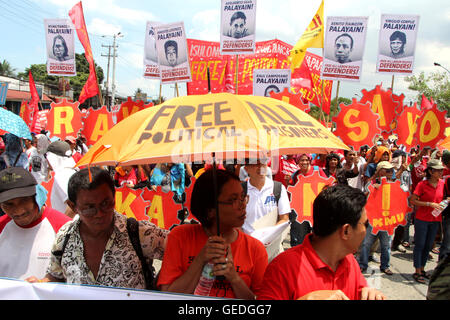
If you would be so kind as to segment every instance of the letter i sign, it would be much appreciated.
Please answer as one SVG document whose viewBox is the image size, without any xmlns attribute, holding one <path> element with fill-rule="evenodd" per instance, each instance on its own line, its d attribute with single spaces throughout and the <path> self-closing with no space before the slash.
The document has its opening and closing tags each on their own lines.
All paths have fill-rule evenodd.
<svg viewBox="0 0 450 320">
<path fill-rule="evenodd" d="M 367 203 L 365 207 L 367 216 L 370 224 L 373 228 L 372 233 L 375 235 L 381 230 L 387 231 L 389 235 L 393 235 L 395 228 L 399 225 L 406 225 L 406 214 L 412 211 L 408 204 L 409 192 L 404 191 L 400 186 L 400 181 L 388 182 L 386 178 L 382 178 L 382 181 L 379 187 L 375 187 L 372 183 L 369 187 L 369 193 Z"/>
</svg>

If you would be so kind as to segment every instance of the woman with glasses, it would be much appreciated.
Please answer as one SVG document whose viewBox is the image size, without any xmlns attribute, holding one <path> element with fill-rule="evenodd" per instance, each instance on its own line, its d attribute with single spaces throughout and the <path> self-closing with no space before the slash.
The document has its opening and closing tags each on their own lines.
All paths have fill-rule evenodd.
<svg viewBox="0 0 450 320">
<path fill-rule="evenodd" d="M 212 170 L 207 170 L 196 180 L 191 197 L 191 212 L 201 224 L 178 225 L 169 233 L 165 252 L 157 286 L 163 291 L 193 294 L 199 282 L 204 266 L 209 263 L 213 264 L 212 272 L 215 278 L 208 296 L 244 299 L 254 299 L 260 289 L 262 280 L 268 261 L 266 250 L 261 242 L 247 235 L 240 230 L 246 218 L 246 206 L 249 198 L 244 192 L 239 179 L 235 174 L 224 170 L 217 170 L 215 178 Z M 216 217 L 216 200 L 218 205 L 219 215 L 219 222 Z M 217 186 L 217 199 L 214 194 L 214 180 Z"/>
<path fill-rule="evenodd" d="M 141 289 L 148 288 L 140 258 L 135 250 L 127 228 L 127 217 L 115 211 L 115 192 L 114 183 L 108 172 L 97 167 L 83 169 L 73 175 L 70 179 L 68 185 L 68 205 L 77 215 L 72 221 L 64 225 L 57 234 L 53 245 L 50 264 L 45 278 L 40 282 L 60 282 Z M 143 257 L 149 262 L 153 259 L 162 259 L 164 251 L 167 231 L 162 229 L 147 221 L 138 221 L 138 235 Z"/>
<path fill-rule="evenodd" d="M 413 259 L 415 271 L 413 275 L 414 280 L 420 283 L 424 283 L 430 278 L 429 274 L 425 272 L 425 266 L 440 224 L 442 220 L 442 216 L 439 211 L 438 215 L 433 214 L 433 210 L 441 207 L 440 203 L 444 198 L 444 182 L 442 178 L 444 167 L 440 161 L 436 159 L 428 160 L 426 171 L 426 179 L 418 183 L 410 199 L 411 204 L 415 205 L 417 209 L 415 214 L 414 225 L 415 230 L 414 237 L 414 242 Z"/>
</svg>

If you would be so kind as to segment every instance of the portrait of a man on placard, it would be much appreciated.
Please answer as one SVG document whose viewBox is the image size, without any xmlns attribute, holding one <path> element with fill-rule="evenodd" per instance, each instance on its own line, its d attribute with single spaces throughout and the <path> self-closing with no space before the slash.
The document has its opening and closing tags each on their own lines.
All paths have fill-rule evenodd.
<svg viewBox="0 0 450 320">
<path fill-rule="evenodd" d="M 349 34 L 345 33 L 340 35 L 335 39 L 334 50 L 335 58 L 337 62 L 341 64 L 345 63 L 352 62 L 351 55 L 353 49 L 353 45 L 354 43 L 353 39 Z"/>
<path fill-rule="evenodd" d="M 242 12 L 241 11 L 237 11 L 231 16 L 230 21 L 230 27 L 226 35 L 226 36 L 231 37 L 237 39 L 239 39 L 247 36 L 250 35 L 247 27 L 246 26 L 247 19 L 246 15 Z"/>
<path fill-rule="evenodd" d="M 169 40 L 165 42 L 164 47 L 166 59 L 168 63 L 171 67 L 175 67 L 177 65 L 178 55 L 178 45 L 176 41 L 172 40 Z"/>
<path fill-rule="evenodd" d="M 400 31 L 394 31 L 389 38 L 391 52 L 389 56 L 396 59 L 403 58 L 406 56 L 405 52 L 406 38 L 406 34 Z"/>
</svg>

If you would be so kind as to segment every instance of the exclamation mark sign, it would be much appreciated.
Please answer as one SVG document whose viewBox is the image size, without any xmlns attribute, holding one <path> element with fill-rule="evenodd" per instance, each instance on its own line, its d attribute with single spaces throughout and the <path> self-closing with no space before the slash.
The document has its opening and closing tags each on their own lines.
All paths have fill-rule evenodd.
<svg viewBox="0 0 450 320">
<path fill-rule="evenodd" d="M 390 184 L 386 184 L 382 186 L 382 214 L 383 216 L 388 217 L 390 214 L 390 198 L 391 186 Z"/>
</svg>

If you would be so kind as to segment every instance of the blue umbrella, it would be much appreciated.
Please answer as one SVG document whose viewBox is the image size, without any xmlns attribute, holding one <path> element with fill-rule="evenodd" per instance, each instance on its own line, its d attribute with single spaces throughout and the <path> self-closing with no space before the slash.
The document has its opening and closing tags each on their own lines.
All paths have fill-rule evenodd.
<svg viewBox="0 0 450 320">
<path fill-rule="evenodd" d="M 7 110 L 0 108 L 0 129 L 15 135 L 18 137 L 27 139 L 32 140 L 32 138 L 29 127 L 27 125 L 21 117 Z"/>
</svg>

